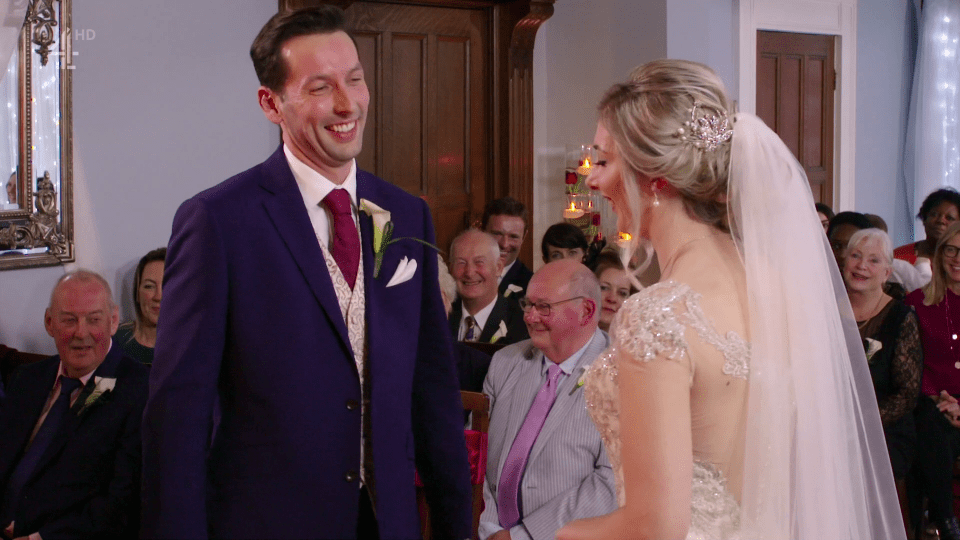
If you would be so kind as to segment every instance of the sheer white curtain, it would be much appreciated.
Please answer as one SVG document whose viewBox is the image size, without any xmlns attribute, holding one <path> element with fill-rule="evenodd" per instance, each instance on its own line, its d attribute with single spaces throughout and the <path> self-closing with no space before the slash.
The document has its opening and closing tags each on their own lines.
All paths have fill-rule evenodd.
<svg viewBox="0 0 960 540">
<path fill-rule="evenodd" d="M 9 58 L 17 46 L 17 42 L 22 28 L 28 4 L 28 0 L 0 0 L 0 58 L 5 60 Z"/>
<path fill-rule="evenodd" d="M 19 90 L 17 73 L 18 69 L 16 55 L 19 38 L 29 0 L 0 0 L 0 109 L 4 110 L 0 116 L 0 189 L 0 206 L 0 210 L 19 209 L 17 192 L 7 190 L 9 181 L 16 184 L 16 178 L 7 178 L 17 171 L 19 146 L 18 141 Z"/>
<path fill-rule="evenodd" d="M 941 187 L 960 189 L 960 98 L 960 18 L 960 3 L 956 0 L 924 0 L 920 18 L 919 37 L 904 162 L 906 179 L 913 178 L 914 187 L 908 209 L 916 214 L 923 199 L 931 192 Z M 924 238 L 923 225 L 917 220 L 914 230 L 916 239 Z M 908 199 L 911 194 L 908 188 Z"/>
</svg>

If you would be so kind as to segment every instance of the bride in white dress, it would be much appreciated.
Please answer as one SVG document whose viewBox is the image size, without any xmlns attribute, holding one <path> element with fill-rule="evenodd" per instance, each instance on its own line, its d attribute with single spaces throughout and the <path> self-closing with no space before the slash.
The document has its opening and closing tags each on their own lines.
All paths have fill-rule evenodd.
<svg viewBox="0 0 960 540">
<path fill-rule="evenodd" d="M 585 395 L 590 413 L 604 439 L 616 477 L 620 508 L 609 515 L 569 523 L 557 533 L 560 540 L 603 539 L 787 539 L 820 540 L 905 538 L 871 380 L 850 306 L 817 216 L 805 174 L 781 140 L 754 115 L 736 114 L 719 78 L 707 66 L 687 61 L 661 60 L 636 68 L 628 82 L 612 87 L 599 105 L 597 172 L 587 181 L 613 204 L 620 230 L 631 233 L 634 244 L 657 252 L 662 281 L 626 300 L 611 326 L 612 345 L 585 375 Z"/>
</svg>

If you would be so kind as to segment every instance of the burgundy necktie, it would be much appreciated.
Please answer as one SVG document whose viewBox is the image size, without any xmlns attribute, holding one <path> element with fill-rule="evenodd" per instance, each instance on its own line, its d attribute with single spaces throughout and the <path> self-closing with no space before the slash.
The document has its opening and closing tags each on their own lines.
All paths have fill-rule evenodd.
<svg viewBox="0 0 960 540">
<path fill-rule="evenodd" d="M 360 245 L 359 236 L 352 213 L 349 193 L 343 189 L 333 189 L 323 200 L 333 216 L 333 242 L 331 252 L 346 281 L 352 290 L 357 276 L 360 253 Z"/>
<path fill-rule="evenodd" d="M 542 385 L 521 426 L 505 459 L 498 486 L 498 516 L 501 527 L 508 529 L 520 523 L 519 487 L 529 454 L 543 426 L 549 412 L 557 396 L 558 380 L 563 373 L 560 366 L 551 362 L 548 370 L 547 381 Z"/>
</svg>

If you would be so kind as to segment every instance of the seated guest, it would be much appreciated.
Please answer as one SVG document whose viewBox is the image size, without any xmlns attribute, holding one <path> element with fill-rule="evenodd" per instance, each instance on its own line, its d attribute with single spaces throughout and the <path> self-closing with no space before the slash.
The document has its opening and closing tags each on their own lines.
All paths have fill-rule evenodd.
<svg viewBox="0 0 960 540">
<path fill-rule="evenodd" d="M 533 274 L 522 262 L 518 260 L 519 250 L 525 238 L 526 232 L 526 217 L 525 206 L 517 200 L 510 197 L 504 197 L 490 202 L 485 207 L 482 218 L 482 226 L 483 230 L 494 236 L 498 242 L 501 260 L 504 266 L 500 279 L 498 289 L 500 295 L 522 297 L 528 283 Z"/>
<path fill-rule="evenodd" d="M 518 302 L 498 294 L 497 278 L 503 267 L 497 242 L 493 236 L 476 229 L 469 229 L 453 239 L 450 250 L 451 257 L 450 270 L 456 282 L 459 299 L 453 305 L 448 319 L 453 336 L 459 341 L 473 341 L 485 343 L 510 344 L 528 338 L 527 331 Z"/>
<path fill-rule="evenodd" d="M 583 232 L 579 227 L 565 222 L 561 222 L 550 226 L 545 233 L 541 243 L 542 258 L 544 263 L 569 258 L 583 263 L 588 250 L 588 242 Z"/>
<path fill-rule="evenodd" d="M 851 237 L 844 259 L 843 277 L 861 337 L 864 341 L 894 478 L 898 480 L 905 478 L 913 460 L 916 443 L 916 431 L 912 412 L 919 392 L 923 355 L 917 318 L 912 308 L 884 293 L 883 286 L 890 273 L 893 258 L 891 241 L 886 233 L 876 228 L 869 228 L 857 232 Z"/>
<path fill-rule="evenodd" d="M 958 356 L 956 335 L 960 334 L 960 269 L 960 222 L 954 222 L 942 232 L 933 254 L 932 265 L 933 277 L 926 286 L 907 295 L 905 303 L 915 309 L 919 324 L 924 360 L 919 399 L 914 413 L 917 433 L 917 451 L 916 468 L 920 490 L 927 499 L 930 518 L 939 530 L 941 540 L 960 540 L 960 526 L 954 513 L 952 480 L 954 463 L 960 454 L 960 408 L 957 403 L 960 393 L 960 371 L 957 367 Z"/>
<path fill-rule="evenodd" d="M 461 390 L 476 392 L 482 392 L 482 385 L 490 364 L 491 356 L 484 352 L 480 351 L 461 341 L 453 342 L 454 356 L 457 362 L 458 376 Z M 456 282 L 450 274 L 442 257 L 438 253 L 438 271 L 441 296 L 448 319 L 452 310 L 452 299 L 456 299 Z"/>
<path fill-rule="evenodd" d="M 867 217 L 862 213 L 850 211 L 845 211 L 837 214 L 831 220 L 827 232 L 827 237 L 835 257 L 838 266 L 842 271 L 843 267 L 842 259 L 850 239 L 856 231 L 873 227 Z"/>
<path fill-rule="evenodd" d="M 136 269 L 133 285 L 133 297 L 136 319 L 120 325 L 114 339 L 124 350 L 127 355 L 145 364 L 152 364 L 157 331 L 157 324 L 162 296 L 162 284 L 166 252 L 166 247 L 153 250 L 141 258 Z"/>
<path fill-rule="evenodd" d="M 918 258 L 932 259 L 935 248 L 940 237 L 951 223 L 960 220 L 960 193 L 950 188 L 942 188 L 930 193 L 924 200 L 916 217 L 922 221 L 925 233 L 925 239 L 898 247 L 894 251 L 894 256 L 899 259 L 905 260 L 911 264 L 915 264 Z"/>
<path fill-rule="evenodd" d="M 886 288 L 890 289 L 892 284 L 899 284 L 903 289 L 903 294 L 896 297 L 901 300 L 905 294 L 924 286 L 929 280 L 930 275 L 924 275 L 913 265 L 902 259 L 898 259 L 894 257 L 891 266 L 892 271 Z M 868 219 L 873 227 L 889 234 L 888 226 L 883 218 L 876 214 L 866 213 L 865 215 Z"/>
<path fill-rule="evenodd" d="M 825 232 L 826 232 L 829 226 L 830 221 L 835 215 L 832 209 L 827 204 L 817 202 L 815 205 L 816 210 L 822 226 Z"/>
<path fill-rule="evenodd" d="M 583 391 L 579 381 L 584 372 L 609 344 L 608 336 L 598 329 L 599 284 L 590 270 L 578 262 L 566 260 L 545 264 L 531 279 L 526 296 L 521 301 L 531 338 L 495 353 L 483 390 L 491 399 L 488 454 L 484 495 L 485 507 L 480 519 L 479 539 L 554 539 L 560 526 L 572 520 L 605 514 L 617 508 L 613 473 L 600 437 L 586 410 Z"/>
<path fill-rule="evenodd" d="M 614 316 L 619 310 L 625 300 L 631 295 L 637 292 L 636 288 L 632 285 L 618 255 L 612 251 L 603 251 L 597 258 L 597 263 L 594 272 L 600 284 L 602 306 L 599 317 L 599 326 L 601 330 L 608 332 Z"/>
<path fill-rule="evenodd" d="M 118 325 L 118 309 L 112 299 L 109 285 L 96 273 L 81 270 L 64 275 L 55 285 L 44 319 L 46 329 L 55 342 L 58 354 L 46 360 L 21 367 L 12 380 L 0 416 L 0 530 L 9 538 L 51 539 L 64 538 L 136 538 L 139 520 L 141 441 L 141 419 L 147 396 L 148 368 L 125 356 L 111 338 Z"/>
</svg>

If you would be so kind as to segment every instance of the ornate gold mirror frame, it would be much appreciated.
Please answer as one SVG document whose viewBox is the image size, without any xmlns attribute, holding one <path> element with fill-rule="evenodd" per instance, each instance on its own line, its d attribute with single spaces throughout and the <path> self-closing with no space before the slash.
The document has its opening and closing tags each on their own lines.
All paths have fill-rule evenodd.
<svg viewBox="0 0 960 540">
<path fill-rule="evenodd" d="M 5 98 L 7 113 L 0 121 L 0 184 L 4 189 L 0 190 L 0 270 L 18 268 L 58 265 L 74 261 L 71 88 L 73 63 L 70 0 L 29 0 L 18 48 L 11 57 L 0 85 L 0 105 Z"/>
</svg>

